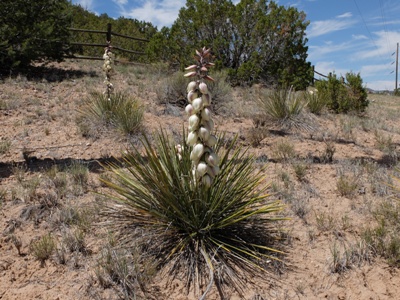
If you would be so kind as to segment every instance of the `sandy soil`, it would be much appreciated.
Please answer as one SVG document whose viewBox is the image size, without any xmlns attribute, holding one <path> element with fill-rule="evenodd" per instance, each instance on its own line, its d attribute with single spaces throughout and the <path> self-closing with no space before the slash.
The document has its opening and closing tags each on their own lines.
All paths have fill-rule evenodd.
<svg viewBox="0 0 400 300">
<path fill-rule="evenodd" d="M 400 292 L 400 270 L 388 265 L 384 259 L 374 255 L 372 249 L 363 246 L 360 236 L 363 229 L 374 224 L 373 209 L 394 194 L 385 185 L 393 171 L 395 163 L 389 159 L 396 153 L 400 141 L 399 120 L 399 97 L 369 94 L 370 105 L 364 117 L 328 114 L 313 117 L 314 130 L 310 132 L 294 131 L 281 132 L 265 127 L 255 128 L 251 112 L 256 111 L 253 90 L 236 88 L 232 93 L 232 105 L 214 117 L 218 130 L 240 135 L 239 142 L 248 145 L 260 164 L 268 164 L 266 172 L 273 192 L 287 204 L 286 215 L 292 219 L 281 224 L 286 233 L 284 240 L 286 255 L 283 263 L 278 264 L 260 278 L 250 279 L 251 283 L 245 293 L 245 299 L 398 299 Z M 96 226 L 96 215 L 92 216 L 88 226 L 83 229 L 75 223 L 66 224 L 60 221 L 69 206 L 81 211 L 96 199 L 95 191 L 101 192 L 105 189 L 97 179 L 103 174 L 97 160 L 104 161 L 114 156 L 119 158 L 130 142 L 126 137 L 111 131 L 103 131 L 95 138 L 82 136 L 76 121 L 84 100 L 91 90 L 102 90 L 101 62 L 82 62 L 70 61 L 39 70 L 35 78 L 24 75 L 11 76 L 0 81 L 0 98 L 3 102 L 0 112 L 0 138 L 3 145 L 10 141 L 10 146 L 0 156 L 0 191 L 3 191 L 0 203 L 0 299 L 118 299 L 116 283 L 106 286 L 100 282 L 96 272 L 107 235 L 104 229 Z M 145 78 L 145 68 L 118 66 L 114 81 L 118 89 L 125 90 L 140 98 L 146 106 L 144 125 L 148 133 L 163 127 L 178 136 L 186 120 L 182 108 L 158 103 L 155 91 L 162 77 Z M 62 197 L 49 197 L 58 192 L 48 181 L 51 165 L 70 166 L 77 161 L 86 164 L 90 170 L 86 185 L 74 185 L 71 178 L 67 177 L 68 184 Z M 146 287 L 145 299 L 194 299 L 193 293 L 186 294 L 182 283 L 176 280 L 167 285 L 160 274 L 155 276 Z M 32 244 L 50 231 L 60 249 L 42 264 L 33 255 Z M 62 240 L 78 229 L 84 230 L 85 251 L 69 250 L 60 255 Z M 336 183 L 342 173 L 357 178 L 357 188 L 353 195 L 341 196 Z M 359 259 L 335 264 L 334 252 L 343 259 L 347 249 L 365 250 Z M 294 155 L 288 160 L 282 159 L 278 145 L 288 145 L 294 148 Z M 327 147 L 334 147 L 333 161 L 325 164 L 323 160 Z M 380 138 L 389 138 L 394 148 L 390 152 L 379 144 Z M 296 164 L 305 166 L 305 175 L 298 180 L 295 170 Z M 206 299 L 220 299 L 214 289 Z M 373 175 L 365 171 L 368 166 L 377 170 Z M 227 298 L 240 299 L 233 291 Z M 32 192 L 28 187 L 37 182 Z"/>
</svg>

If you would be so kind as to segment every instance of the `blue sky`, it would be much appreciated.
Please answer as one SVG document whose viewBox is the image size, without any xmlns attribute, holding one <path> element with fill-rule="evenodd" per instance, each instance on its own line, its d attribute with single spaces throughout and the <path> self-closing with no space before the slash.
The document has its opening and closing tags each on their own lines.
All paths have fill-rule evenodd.
<svg viewBox="0 0 400 300">
<path fill-rule="evenodd" d="M 393 90 L 395 86 L 395 73 L 396 45 L 400 40 L 400 1 L 396 0 L 276 0 L 280 5 L 297 7 L 297 9 L 305 12 L 310 23 L 306 31 L 308 40 L 309 53 L 308 60 L 315 66 L 315 70 L 325 75 L 332 71 L 339 75 L 344 75 L 348 72 L 360 73 L 364 83 L 367 87 L 377 90 Z M 121 16 L 150 22 L 160 29 L 164 26 L 170 26 L 178 16 L 179 8 L 185 5 L 186 0 L 75 0 L 71 3 L 78 3 L 89 10 L 98 14 L 107 13 L 110 17 L 117 18 Z"/>
</svg>

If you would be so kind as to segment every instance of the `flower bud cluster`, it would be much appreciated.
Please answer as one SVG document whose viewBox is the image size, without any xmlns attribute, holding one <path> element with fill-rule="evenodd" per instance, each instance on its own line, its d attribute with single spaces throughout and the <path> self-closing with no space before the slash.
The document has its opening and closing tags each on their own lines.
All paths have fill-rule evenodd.
<svg viewBox="0 0 400 300">
<path fill-rule="evenodd" d="M 214 125 L 210 108 L 211 102 L 211 95 L 204 80 L 214 80 L 207 74 L 208 70 L 207 68 L 213 65 L 209 60 L 211 56 L 209 49 L 204 48 L 200 51 L 196 51 L 197 64 L 190 66 L 185 70 L 189 71 L 184 77 L 197 77 L 195 81 L 191 81 L 187 87 L 187 97 L 189 104 L 185 107 L 185 111 L 189 117 L 189 122 L 187 144 L 193 147 L 190 156 L 194 166 L 193 171 L 197 180 L 203 184 L 207 188 L 211 186 L 214 178 L 219 172 L 219 159 L 213 148 L 217 142 L 216 136 L 210 133 L 213 131 Z"/>
<path fill-rule="evenodd" d="M 109 42 L 106 48 L 105 47 L 105 52 L 103 56 L 104 62 L 103 66 L 103 70 L 105 74 L 105 80 L 104 82 L 106 86 L 106 90 L 105 90 L 104 94 L 106 94 L 109 101 L 111 100 L 111 93 L 112 93 L 114 89 L 113 85 L 110 80 L 113 70 L 113 66 L 112 68 L 113 62 L 113 54 L 111 50 L 113 48 L 112 47 Z"/>
</svg>

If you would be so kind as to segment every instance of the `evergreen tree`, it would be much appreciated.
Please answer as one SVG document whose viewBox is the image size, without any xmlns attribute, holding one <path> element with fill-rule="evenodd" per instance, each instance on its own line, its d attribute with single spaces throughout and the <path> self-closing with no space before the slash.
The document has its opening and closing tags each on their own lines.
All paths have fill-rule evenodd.
<svg viewBox="0 0 400 300">
<path fill-rule="evenodd" d="M 313 77 L 311 65 L 307 60 L 307 51 L 305 31 L 309 23 L 306 19 L 305 14 L 292 7 L 286 8 L 268 0 L 241 0 L 236 6 L 229 0 L 187 0 L 186 6 L 181 9 L 177 19 L 170 29 L 162 31 L 152 43 L 151 51 L 161 51 L 157 53 L 153 53 L 153 57 L 165 57 L 174 50 L 178 50 L 176 55 L 169 57 L 170 62 L 177 63 L 181 66 L 186 65 L 192 49 L 199 48 L 205 45 L 210 46 L 217 60 L 216 63 L 218 68 L 229 68 L 230 81 L 234 84 L 253 83 L 259 81 L 270 84 L 285 85 L 292 85 L 297 89 L 303 89 L 310 83 Z M 167 53 L 164 49 L 170 49 Z"/>
<path fill-rule="evenodd" d="M 49 59 L 56 60 L 61 60 L 63 55 L 68 51 L 69 34 L 68 29 L 70 25 L 70 6 L 68 0 L 37 0 L 33 1 L 15 0 L 0 0 L 0 63 L 3 70 L 18 66 L 26 66 L 35 60 Z"/>
</svg>

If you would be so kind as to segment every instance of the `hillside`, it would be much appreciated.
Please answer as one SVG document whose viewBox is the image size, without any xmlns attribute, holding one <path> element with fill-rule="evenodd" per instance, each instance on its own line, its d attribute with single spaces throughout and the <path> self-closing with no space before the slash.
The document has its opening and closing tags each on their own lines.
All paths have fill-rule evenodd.
<svg viewBox="0 0 400 300">
<path fill-rule="evenodd" d="M 272 262 L 269 271 L 260 278 L 248 278 L 250 288 L 245 291 L 245 299 L 395 299 L 400 292 L 399 269 L 400 241 L 388 238 L 397 234 L 397 228 L 390 222 L 399 217 L 397 194 L 388 184 L 395 184 L 400 138 L 400 98 L 369 93 L 370 104 L 364 116 L 333 114 L 325 112 L 318 116 L 308 114 L 311 131 L 291 130 L 263 126 L 255 121 L 259 109 L 254 101 L 262 87 L 225 89 L 230 93 L 214 118 L 217 130 L 226 132 L 228 140 L 238 133 L 240 145 L 249 146 L 249 152 L 256 156 L 259 167 L 266 165 L 266 183 L 270 184 L 271 197 L 280 199 L 287 205 L 284 214 L 291 220 L 280 222 L 281 240 L 285 254 L 281 262 Z M 98 178 L 109 176 L 101 164 L 119 157 L 133 145 L 139 145 L 137 137 L 127 137 L 106 127 L 86 128 L 80 122 L 80 112 L 91 90 L 103 91 L 102 62 L 69 61 L 36 68 L 36 76 L 19 75 L 2 79 L 0 86 L 0 299 L 119 299 L 116 291 L 124 291 L 124 278 L 112 281 L 106 259 L 117 253 L 106 228 L 98 225 L 100 218 L 98 212 L 99 194 L 108 191 Z M 149 134 L 162 128 L 178 139 L 187 121 L 183 107 L 159 101 L 165 87 L 165 80 L 171 77 L 163 66 L 137 66 L 117 65 L 113 81 L 117 90 L 125 91 L 141 100 L 145 107 L 143 128 Z M 187 297 L 182 281 L 177 278 L 169 282 L 149 267 L 142 271 L 145 294 L 136 286 L 137 294 L 146 299 L 195 299 L 191 292 Z M 50 233 L 55 245 L 55 251 L 42 263 L 37 259 L 37 241 Z M 378 225 L 387 235 L 381 234 L 382 244 L 376 243 L 374 230 Z M 206 299 L 219 299 L 218 290 L 212 290 Z M 239 299 L 233 291 L 230 299 Z M 134 264 L 135 257 L 130 257 L 129 264 Z M 377 222 L 384 216 L 385 224 Z"/>
</svg>

